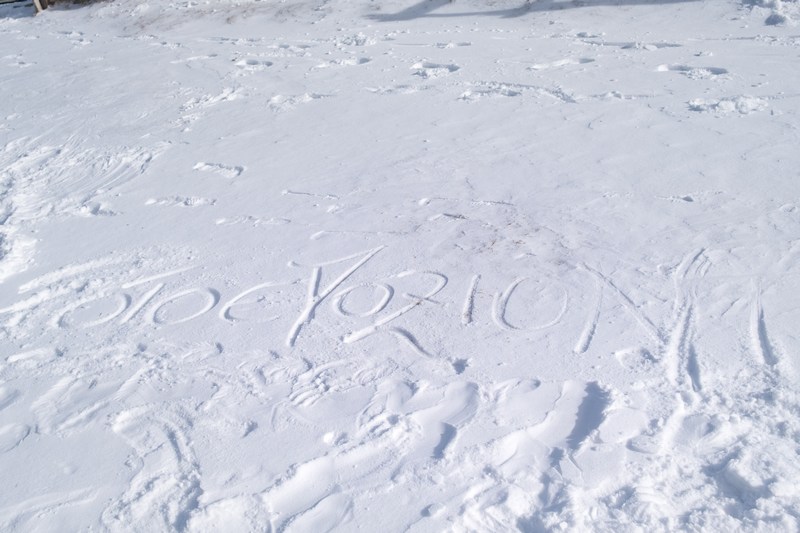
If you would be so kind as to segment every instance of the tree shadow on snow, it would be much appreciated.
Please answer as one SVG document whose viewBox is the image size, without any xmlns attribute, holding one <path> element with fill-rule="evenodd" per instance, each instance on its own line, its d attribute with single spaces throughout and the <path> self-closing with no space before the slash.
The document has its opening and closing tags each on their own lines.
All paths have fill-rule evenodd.
<svg viewBox="0 0 800 533">
<path fill-rule="evenodd" d="M 517 7 L 513 8 L 479 11 L 469 11 L 442 13 L 435 13 L 436 10 L 444 6 L 456 4 L 450 0 L 422 0 L 416 4 L 394 14 L 375 14 L 368 17 L 373 20 L 386 22 L 391 21 L 408 21 L 423 18 L 449 18 L 473 16 L 494 16 L 504 18 L 512 18 L 524 16 L 530 13 L 600 6 L 624 6 L 686 3 L 700 0 L 527 0 Z"/>
<path fill-rule="evenodd" d="M 20 1 L 22 2 L 6 3 L 0 4 L 0 19 L 16 19 L 29 18 L 35 14 L 35 9 L 31 1 Z"/>
<path fill-rule="evenodd" d="M 5 3 L 0 0 L 0 19 L 18 19 L 27 18 L 37 15 L 32 0 L 22 0 Z M 50 6 L 45 12 L 56 9 L 68 9 L 79 8 L 88 5 L 97 3 L 101 0 L 50 0 Z"/>
</svg>

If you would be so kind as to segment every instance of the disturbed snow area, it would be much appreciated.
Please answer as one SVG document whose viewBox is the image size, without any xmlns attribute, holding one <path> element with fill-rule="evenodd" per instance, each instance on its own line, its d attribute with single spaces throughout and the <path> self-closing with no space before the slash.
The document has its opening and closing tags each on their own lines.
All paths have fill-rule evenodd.
<svg viewBox="0 0 800 533">
<path fill-rule="evenodd" d="M 800 182 L 797 2 L 758 4 L 717 1 L 331 0 L 183 2 L 152 0 L 61 4 L 34 18 L 30 6 L 0 6 L 0 472 L 0 528 L 4 531 L 350 531 L 795 531 L 800 525 L 799 401 Z"/>
</svg>

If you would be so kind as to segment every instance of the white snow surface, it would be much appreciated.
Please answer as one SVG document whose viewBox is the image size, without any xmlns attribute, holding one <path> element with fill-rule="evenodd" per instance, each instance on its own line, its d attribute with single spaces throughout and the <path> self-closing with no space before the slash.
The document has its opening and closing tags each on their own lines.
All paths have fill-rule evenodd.
<svg viewBox="0 0 800 533">
<path fill-rule="evenodd" d="M 0 531 L 609 531 L 797 531 L 800 526 L 800 265 L 800 35 L 798 2 L 635 0 L 207 0 L 121 0 L 57 5 L 35 17 L 29 4 L 0 6 Z"/>
</svg>

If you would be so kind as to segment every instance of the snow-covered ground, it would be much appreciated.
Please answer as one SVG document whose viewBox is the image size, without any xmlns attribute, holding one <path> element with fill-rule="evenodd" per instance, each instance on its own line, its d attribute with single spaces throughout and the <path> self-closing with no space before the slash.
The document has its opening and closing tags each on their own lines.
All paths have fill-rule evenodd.
<svg viewBox="0 0 800 533">
<path fill-rule="evenodd" d="M 675 531 L 797 531 L 800 526 L 800 33 L 798 2 L 568 0 L 241 0 L 118 0 L 81 5 L 59 4 L 35 18 L 31 5 L 0 5 L 0 530 L 5 531 Z"/>
</svg>

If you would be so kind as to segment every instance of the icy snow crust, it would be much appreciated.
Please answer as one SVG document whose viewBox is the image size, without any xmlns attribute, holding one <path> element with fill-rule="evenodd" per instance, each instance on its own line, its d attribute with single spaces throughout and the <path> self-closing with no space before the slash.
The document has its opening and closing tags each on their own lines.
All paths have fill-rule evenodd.
<svg viewBox="0 0 800 533">
<path fill-rule="evenodd" d="M 800 512 L 799 486 L 800 162 L 800 44 L 789 3 L 761 7 L 730 2 L 532 2 L 514 0 L 177 2 L 154 0 L 57 6 L 34 18 L 31 7 L 0 6 L 0 321 L 0 531 L 676 531 L 797 531 Z"/>
</svg>

